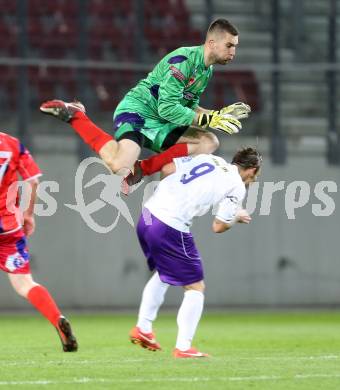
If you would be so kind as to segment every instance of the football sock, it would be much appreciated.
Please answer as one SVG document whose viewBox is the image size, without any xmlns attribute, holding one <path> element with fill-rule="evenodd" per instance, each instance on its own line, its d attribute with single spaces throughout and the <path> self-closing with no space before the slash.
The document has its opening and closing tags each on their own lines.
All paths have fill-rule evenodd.
<svg viewBox="0 0 340 390">
<path fill-rule="evenodd" d="M 30 303 L 46 318 L 55 326 L 57 326 L 59 318 L 61 315 L 61 313 L 55 302 L 51 296 L 46 288 L 40 285 L 37 285 L 30 289 L 27 295 L 27 298 Z"/>
<path fill-rule="evenodd" d="M 202 292 L 195 290 L 189 290 L 184 293 L 184 297 L 180 308 L 177 316 L 178 332 L 176 346 L 179 350 L 183 351 L 187 350 L 191 347 L 191 343 L 195 333 L 203 311 L 204 295 Z"/>
<path fill-rule="evenodd" d="M 142 299 L 139 311 L 138 320 L 137 325 L 143 333 L 152 333 L 152 322 L 156 319 L 158 311 L 162 303 L 163 303 L 165 294 L 169 286 L 168 284 L 162 282 L 159 277 L 158 272 L 155 272 L 151 278 L 146 285 L 143 292 Z"/>
<path fill-rule="evenodd" d="M 115 139 L 112 136 L 105 132 L 94 124 L 84 113 L 78 111 L 70 121 L 70 123 L 74 130 L 76 131 L 86 144 L 88 144 L 91 148 L 93 150 L 98 154 L 100 150 L 108 141 Z"/>
<path fill-rule="evenodd" d="M 149 158 L 141 161 L 141 167 L 144 176 L 148 176 L 161 170 L 163 166 L 171 162 L 172 162 L 173 158 L 180 157 L 188 155 L 188 145 L 184 143 L 180 143 L 174 145 L 165 151 Z"/>
</svg>

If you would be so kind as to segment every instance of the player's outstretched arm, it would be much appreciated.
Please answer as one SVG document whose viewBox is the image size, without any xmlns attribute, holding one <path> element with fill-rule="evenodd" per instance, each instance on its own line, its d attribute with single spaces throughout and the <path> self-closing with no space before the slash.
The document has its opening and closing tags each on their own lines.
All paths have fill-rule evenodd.
<svg viewBox="0 0 340 390">
<path fill-rule="evenodd" d="M 212 225 L 212 229 L 214 233 L 222 233 L 228 230 L 232 227 L 232 223 L 228 223 L 220 221 L 219 219 L 215 218 Z"/>
<path fill-rule="evenodd" d="M 238 133 L 242 128 L 241 121 L 240 123 L 239 119 L 243 119 L 248 117 L 251 110 L 250 106 L 242 102 L 237 102 L 233 104 L 225 107 L 217 111 L 209 110 L 199 107 L 195 108 L 195 117 L 193 121 L 193 125 L 197 125 L 203 128 L 210 128 L 226 132 L 226 133 L 231 134 Z"/>
<path fill-rule="evenodd" d="M 208 129 L 209 128 L 221 131 L 230 134 L 238 133 L 242 128 L 241 122 L 232 115 L 230 114 L 222 114 L 217 111 L 211 111 L 208 113 L 200 113 L 202 114 L 195 113 L 195 117 L 192 124 L 197 125 L 204 129 Z"/>
<path fill-rule="evenodd" d="M 222 221 L 217 218 L 214 219 L 212 226 L 212 230 L 216 233 L 222 233 L 228 230 L 236 223 L 244 223 L 248 224 L 251 222 L 251 218 L 247 211 L 244 209 L 240 208 L 237 212 L 233 221 L 229 223 Z"/>
<path fill-rule="evenodd" d="M 220 114 L 230 114 L 237 118 L 238 120 L 248 118 L 249 115 L 251 111 L 251 107 L 247 104 L 242 102 L 237 102 L 233 104 L 222 108 L 219 111 Z"/>
<path fill-rule="evenodd" d="M 236 212 L 235 222 L 239 223 L 243 223 L 248 224 L 251 222 L 251 218 L 247 210 L 241 208 Z"/>
<path fill-rule="evenodd" d="M 247 104 L 242 102 L 237 102 L 235 103 L 222 108 L 219 110 L 210 110 L 203 108 L 199 106 L 195 109 L 195 111 L 198 115 L 203 114 L 214 114 L 212 113 L 217 112 L 220 114 L 229 114 L 234 116 L 237 120 L 248 118 L 251 111 L 251 107 Z"/>
</svg>

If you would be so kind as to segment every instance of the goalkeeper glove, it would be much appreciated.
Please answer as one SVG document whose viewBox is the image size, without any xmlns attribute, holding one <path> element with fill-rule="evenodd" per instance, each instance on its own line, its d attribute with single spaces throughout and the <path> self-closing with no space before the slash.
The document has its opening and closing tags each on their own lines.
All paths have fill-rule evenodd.
<svg viewBox="0 0 340 390">
<path fill-rule="evenodd" d="M 220 110 L 219 111 L 220 114 L 228 114 L 232 115 L 236 118 L 239 119 L 243 119 L 248 117 L 250 112 L 251 112 L 251 107 L 248 105 L 242 102 L 238 102 L 231 105 L 225 107 Z"/>
<path fill-rule="evenodd" d="M 207 128 L 209 127 L 213 129 L 219 130 L 231 134 L 238 133 L 242 126 L 240 122 L 233 115 L 227 114 L 222 114 L 217 111 L 211 111 L 209 114 L 203 113 L 198 116 L 198 125 L 203 128 Z"/>
</svg>

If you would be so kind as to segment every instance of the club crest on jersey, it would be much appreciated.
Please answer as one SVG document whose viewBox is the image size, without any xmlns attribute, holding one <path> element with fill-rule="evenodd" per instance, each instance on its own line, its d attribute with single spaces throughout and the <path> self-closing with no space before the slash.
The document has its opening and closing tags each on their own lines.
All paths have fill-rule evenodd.
<svg viewBox="0 0 340 390">
<path fill-rule="evenodd" d="M 169 69 L 171 70 L 171 74 L 177 79 L 181 81 L 184 81 L 185 80 L 185 76 L 184 75 L 180 70 L 173 66 L 170 66 Z"/>
</svg>

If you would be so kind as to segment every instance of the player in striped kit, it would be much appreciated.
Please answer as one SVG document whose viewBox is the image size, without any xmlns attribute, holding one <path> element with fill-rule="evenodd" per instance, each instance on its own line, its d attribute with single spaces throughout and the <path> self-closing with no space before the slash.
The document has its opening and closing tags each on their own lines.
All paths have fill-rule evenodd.
<svg viewBox="0 0 340 390">
<path fill-rule="evenodd" d="M 161 349 L 152 330 L 152 324 L 164 299 L 165 293 L 170 285 L 183 287 L 185 291 L 183 300 L 177 316 L 178 332 L 176 347 L 173 353 L 176 358 L 192 358 L 209 356 L 193 348 L 191 344 L 203 310 L 204 292 L 204 277 L 201 259 L 190 230 L 193 218 L 205 214 L 213 205 L 218 207 L 212 226 L 214 233 L 221 233 L 227 230 L 236 222 L 249 223 L 251 219 L 247 212 L 240 206 L 249 184 L 255 181 L 260 169 L 262 158 L 255 148 L 245 148 L 238 151 L 230 164 L 221 158 L 213 155 L 199 155 L 192 157 L 175 158 L 174 162 L 163 167 L 163 172 L 167 176 L 161 181 L 152 197 L 147 201 L 137 227 L 137 232 L 141 247 L 147 259 L 149 268 L 155 272 L 144 288 L 137 324 L 129 334 L 132 342 L 153 351 Z"/>
<path fill-rule="evenodd" d="M 35 223 L 33 211 L 38 183 L 38 179 L 41 175 L 41 171 L 29 152 L 17 139 L 0 131 L 0 269 L 8 274 L 9 279 L 15 291 L 21 296 L 27 299 L 56 329 L 61 340 L 64 352 L 70 352 L 77 351 L 78 346 L 77 341 L 72 332 L 69 321 L 63 316 L 47 289 L 33 280 L 30 268 L 30 256 L 27 246 L 26 238 L 32 235 L 35 229 Z M 26 184 L 23 189 L 23 198 L 28 197 L 28 203 L 26 210 L 22 213 L 19 208 L 18 179 L 18 173 Z"/>
</svg>

